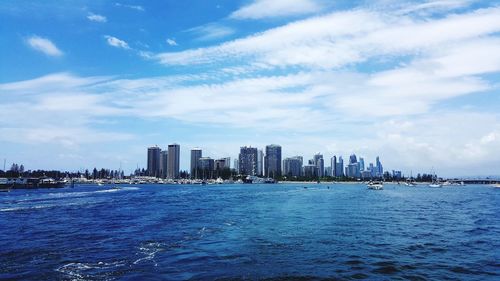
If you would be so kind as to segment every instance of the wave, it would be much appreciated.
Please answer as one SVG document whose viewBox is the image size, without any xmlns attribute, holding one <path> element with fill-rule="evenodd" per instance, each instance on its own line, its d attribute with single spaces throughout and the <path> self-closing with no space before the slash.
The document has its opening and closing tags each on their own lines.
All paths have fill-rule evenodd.
<svg viewBox="0 0 500 281">
<path fill-rule="evenodd" d="M 20 211 L 33 210 L 51 208 L 62 207 L 75 206 L 93 204 L 104 202 L 104 200 L 99 200 L 101 201 L 86 201 L 74 202 L 62 204 L 51 204 L 37 205 L 23 206 L 7 208 L 0 209 L 0 212 L 9 212 Z"/>
<path fill-rule="evenodd" d="M 139 252 L 135 254 L 142 255 L 144 256 L 134 261 L 133 264 L 137 264 L 143 261 L 152 261 L 154 264 L 154 266 L 157 266 L 157 262 L 153 259 L 155 258 L 157 253 L 164 250 L 164 244 L 159 242 L 146 242 L 148 243 L 143 243 L 139 248 Z"/>
<path fill-rule="evenodd" d="M 54 270 L 69 276 L 75 280 L 87 280 L 91 278 L 93 279 L 97 276 L 102 275 L 107 275 L 107 272 L 116 270 L 115 268 L 126 266 L 128 264 L 124 261 L 106 262 L 99 261 L 101 262 L 93 263 L 72 262 L 59 267 Z"/>
</svg>

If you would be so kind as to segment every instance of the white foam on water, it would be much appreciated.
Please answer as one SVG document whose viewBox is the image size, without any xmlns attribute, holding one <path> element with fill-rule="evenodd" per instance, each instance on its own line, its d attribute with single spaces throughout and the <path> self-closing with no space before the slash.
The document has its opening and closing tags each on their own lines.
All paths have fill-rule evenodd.
<svg viewBox="0 0 500 281">
<path fill-rule="evenodd" d="M 139 248 L 139 252 L 135 254 L 144 255 L 144 256 L 133 262 L 133 264 L 137 264 L 143 261 L 152 261 L 156 267 L 157 266 L 158 266 L 157 262 L 153 259 L 155 258 L 157 253 L 165 249 L 163 247 L 163 243 L 157 242 L 151 242 L 143 244 Z"/>
<path fill-rule="evenodd" d="M 16 211 L 33 210 L 51 208 L 62 207 L 73 206 L 84 205 L 95 204 L 104 202 L 104 200 L 97 200 L 99 201 L 91 200 L 93 201 L 87 200 L 82 200 L 80 201 L 67 203 L 65 202 L 61 204 L 53 204 L 53 201 L 40 202 L 38 202 L 42 204 L 36 205 L 26 205 L 16 207 L 6 208 L 0 209 L 0 212 L 11 212 Z"/>
<path fill-rule="evenodd" d="M 55 271 L 65 274 L 72 277 L 77 279 L 71 279 L 74 280 L 87 280 L 86 276 L 95 275 L 91 270 L 104 271 L 112 269 L 119 267 L 126 266 L 126 261 L 104 262 L 100 261 L 96 263 L 90 263 L 72 262 L 59 267 Z"/>
<path fill-rule="evenodd" d="M 71 192 L 46 193 L 39 196 L 33 196 L 30 194 L 28 199 L 14 200 L 10 202 L 17 204 L 19 203 L 20 206 L 4 208 L 0 209 L 0 212 L 19 211 L 24 210 L 49 208 L 61 206 L 65 206 L 80 205 L 91 203 L 98 203 L 103 201 L 99 201 L 93 200 L 92 202 L 88 201 L 66 203 L 58 204 L 53 202 L 61 202 L 56 199 L 70 199 L 75 198 L 90 197 L 95 194 L 108 193 L 112 193 L 116 192 L 125 191 L 139 190 L 139 187 L 125 187 L 123 188 L 117 188 L 98 190 L 93 191 Z M 37 205 L 26 205 L 30 203 L 31 202 Z"/>
<path fill-rule="evenodd" d="M 120 187 L 121 190 L 137 190 L 141 189 L 138 187 L 133 186 L 129 187 Z"/>
</svg>

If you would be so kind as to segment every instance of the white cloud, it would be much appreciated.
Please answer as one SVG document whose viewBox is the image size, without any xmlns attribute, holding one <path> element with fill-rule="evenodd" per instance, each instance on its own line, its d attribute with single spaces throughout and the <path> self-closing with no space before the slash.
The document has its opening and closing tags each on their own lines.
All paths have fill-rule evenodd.
<svg viewBox="0 0 500 281">
<path fill-rule="evenodd" d="M 40 37 L 35 35 L 30 37 L 26 39 L 27 44 L 32 48 L 45 54 L 49 56 L 59 57 L 63 55 L 63 52 L 59 49 L 58 49 L 56 45 L 48 39 L 46 38 Z"/>
<path fill-rule="evenodd" d="M 91 21 L 102 23 L 103 23 L 107 22 L 107 18 L 104 16 L 92 13 L 89 13 L 87 17 L 87 19 L 89 19 Z"/>
<path fill-rule="evenodd" d="M 57 143 L 72 148 L 83 144 L 103 141 L 127 141 L 134 135 L 96 129 L 95 125 L 112 118 L 124 117 L 145 120 L 177 120 L 184 123 L 225 128 L 243 128 L 247 131 L 260 133 L 260 137 L 239 140 L 240 144 L 249 143 L 259 145 L 272 140 L 281 144 L 286 155 L 301 154 L 306 157 L 316 151 L 323 151 L 326 157 L 336 154 L 347 155 L 354 152 L 368 160 L 380 154 L 386 166 L 424 172 L 434 166 L 439 174 L 455 175 L 467 170 L 470 165 L 480 166 L 482 162 L 500 158 L 499 140 L 500 130 L 499 114 L 464 111 L 457 113 L 445 111 L 427 113 L 414 120 L 412 116 L 417 112 L 427 112 L 412 109 L 419 106 L 426 108 L 434 97 L 420 96 L 383 98 L 384 91 L 379 87 L 398 87 L 410 81 L 390 78 L 390 73 L 368 76 L 355 73 L 341 73 L 315 72 L 289 75 L 242 79 L 218 83 L 202 83 L 198 85 L 182 85 L 186 82 L 197 80 L 198 76 L 162 77 L 143 79 L 121 79 L 101 77 L 78 77 L 67 74 L 56 74 L 31 80 L 0 85 L 0 96 L 15 98 L 5 99 L 0 109 L 0 129 L 3 141 L 17 141 L 21 137 L 25 143 Z M 342 99 L 352 95 L 347 94 L 353 85 L 367 91 L 355 104 L 342 109 Z M 376 117 L 384 114 L 370 114 L 370 111 L 394 111 L 394 108 L 404 108 L 400 113 L 390 115 L 390 119 Z M 217 149 L 218 153 L 232 154 L 238 143 L 229 144 Z M 24 116 L 37 116 L 37 123 L 24 122 Z M 361 100 L 374 96 L 370 103 L 363 105 Z M 25 98 L 18 98 L 30 93 L 29 101 Z M 427 84 L 426 80 L 419 80 L 415 83 Z M 454 174 L 455 168 L 461 171 Z M 125 126 L 118 123 L 117 128 Z"/>
<path fill-rule="evenodd" d="M 166 41 L 169 46 L 176 46 L 178 45 L 176 41 L 174 39 L 168 38 L 167 37 Z"/>
<path fill-rule="evenodd" d="M 107 36 L 103 36 L 106 38 L 107 42 L 109 45 L 114 47 L 126 49 L 130 49 L 128 43 L 122 40 L 112 36 L 106 35 Z"/>
<path fill-rule="evenodd" d="M 37 116 L 37 124 L 45 124 L 45 128 L 74 128 L 74 135 L 91 134 L 121 141 L 133 136 L 123 136 L 121 132 L 106 131 L 107 135 L 97 128 L 104 122 L 117 122 L 116 128 L 126 127 L 130 119 L 140 120 L 141 124 L 180 123 L 185 128 L 200 126 L 211 131 L 239 135 L 221 141 L 219 133 L 201 138 L 195 129 L 189 139 L 203 139 L 205 144 L 218 154 L 234 156 L 238 146 L 243 144 L 262 145 L 273 142 L 282 144 L 285 155 L 300 154 L 307 158 L 321 150 L 327 158 L 334 154 L 346 156 L 353 152 L 365 157 L 366 163 L 379 154 L 386 167 L 416 172 L 429 172 L 433 165 L 438 174 L 455 175 L 483 172 L 488 174 L 500 165 L 500 114 L 491 110 L 490 105 L 473 98 L 476 94 L 484 99 L 496 95 L 500 69 L 499 6 L 437 17 L 432 12 L 433 6 L 439 6 L 439 10 L 454 9 L 454 3 L 438 3 L 434 0 L 425 7 L 400 6 L 395 10 L 365 9 L 359 8 L 298 21 L 243 38 L 204 48 L 158 54 L 147 52 L 140 53 L 144 58 L 157 60 L 166 65 L 188 65 L 192 71 L 189 75 L 127 79 L 112 77 L 80 77 L 67 73 L 58 73 L 26 81 L 0 84 L 0 129 L 4 129 L 2 139 L 13 141 L 23 134 L 36 136 L 25 138 L 34 143 L 41 134 L 38 127 L 23 121 L 25 116 Z M 99 140 L 82 137 L 82 141 L 57 131 L 58 138 L 48 138 L 51 142 L 74 146 Z M 129 49 L 127 42 L 107 35 L 108 43 L 112 46 Z M 457 109 L 454 102 L 463 100 L 472 101 L 466 110 L 463 101 Z"/>
<path fill-rule="evenodd" d="M 120 7 L 122 7 L 135 10 L 138 11 L 144 12 L 145 10 L 143 6 L 137 5 L 132 5 L 117 3 L 115 3 L 115 6 Z"/>
<path fill-rule="evenodd" d="M 451 15 L 442 19 L 427 18 L 423 20 L 413 18 L 409 16 L 401 16 L 388 12 L 369 11 L 360 9 L 351 11 L 337 12 L 323 16 L 295 22 L 244 38 L 209 47 L 183 51 L 158 54 L 157 58 L 162 63 L 170 65 L 204 64 L 217 62 L 234 63 L 241 63 L 249 60 L 267 66 L 283 68 L 289 66 L 299 66 L 313 68 L 337 68 L 352 64 L 359 63 L 378 56 L 387 56 L 392 57 L 414 55 L 460 41 L 490 35 L 500 31 L 500 8 L 489 8 L 463 14 Z"/>
<path fill-rule="evenodd" d="M 186 31 L 194 34 L 197 36 L 196 40 L 205 41 L 220 39 L 226 37 L 235 33 L 235 31 L 233 28 L 219 24 L 213 23 L 209 23 L 211 24 L 208 24 L 196 27 L 186 30 Z"/>
<path fill-rule="evenodd" d="M 231 14 L 230 17 L 236 19 L 256 19 L 301 15 L 317 12 L 321 10 L 321 6 L 315 0 L 296 0 L 292 1 L 286 0 L 255 0 L 254 2 L 239 9 Z"/>
<path fill-rule="evenodd" d="M 439 12 L 452 10 L 466 7 L 470 5 L 474 0 L 431 0 L 418 4 L 412 5 L 408 7 L 404 7 L 398 12 L 403 13 L 417 13 L 425 15 L 429 13 Z"/>
</svg>

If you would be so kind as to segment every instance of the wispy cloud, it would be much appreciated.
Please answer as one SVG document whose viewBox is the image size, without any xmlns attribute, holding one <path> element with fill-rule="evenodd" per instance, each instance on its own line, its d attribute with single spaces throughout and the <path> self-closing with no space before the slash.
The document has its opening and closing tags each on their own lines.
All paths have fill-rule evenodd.
<svg viewBox="0 0 500 281">
<path fill-rule="evenodd" d="M 192 28 L 186 31 L 192 33 L 196 36 L 196 40 L 205 41 L 220 39 L 231 35 L 235 33 L 235 31 L 233 28 L 223 25 L 215 23 L 208 24 Z"/>
<path fill-rule="evenodd" d="M 141 12 L 145 11 L 144 7 L 139 5 L 132 5 L 119 3 L 115 3 L 115 6 L 120 7 L 122 7 L 135 10 L 137 11 L 141 11 Z"/>
<path fill-rule="evenodd" d="M 35 35 L 27 38 L 26 41 L 29 46 L 35 50 L 39 51 L 49 56 L 59 57 L 63 55 L 64 54 L 53 42 L 46 38 L 40 37 Z"/>
<path fill-rule="evenodd" d="M 107 22 L 107 18 L 104 16 L 92 13 L 90 13 L 87 15 L 87 19 L 94 22 L 104 23 Z"/>
<path fill-rule="evenodd" d="M 254 2 L 237 10 L 230 15 L 230 18 L 239 19 L 259 19 L 277 17 L 301 15 L 317 12 L 321 10 L 321 6 L 316 0 L 296 0 L 292 1 L 286 0 L 255 0 Z"/>
<path fill-rule="evenodd" d="M 107 35 L 104 36 L 104 37 L 109 45 L 114 47 L 126 49 L 130 49 L 130 48 L 127 42 L 124 41 L 115 37 Z"/>
<path fill-rule="evenodd" d="M 191 141 L 203 139 L 205 144 L 221 155 L 233 155 L 240 144 L 264 145 L 268 142 L 277 142 L 284 146 L 284 153 L 308 155 L 320 150 L 326 155 L 358 153 L 370 160 L 380 153 L 387 167 L 428 171 L 431 165 L 441 165 L 437 173 L 460 174 L 477 173 L 485 168 L 492 172 L 500 164 L 500 114 L 488 102 L 465 108 L 463 100 L 496 98 L 500 68 L 500 7 L 460 9 L 467 1 L 431 1 L 410 5 L 394 1 L 382 1 L 396 6 L 365 6 L 299 20 L 246 37 L 184 51 L 159 53 L 138 51 L 139 55 L 174 69 L 188 67 L 189 75 L 125 79 L 121 77 L 82 77 L 67 73 L 58 73 L 20 82 L 0 84 L 0 139 L 13 142 L 24 134 L 30 143 L 43 142 L 39 124 L 45 129 L 66 128 L 68 133 L 56 132 L 49 142 L 72 146 L 100 141 L 95 136 L 120 141 L 136 137 L 146 131 L 155 131 L 159 123 L 180 124 L 184 130 L 191 128 L 241 135 L 220 145 L 220 136 L 209 138 L 194 137 L 199 130 L 190 131 Z M 113 36 L 106 36 L 107 43 L 117 48 L 132 49 L 126 42 Z M 37 124 L 24 123 L 22 115 L 37 116 Z M 211 33 L 198 28 L 189 31 L 199 37 Z M 141 124 L 141 132 L 129 127 L 130 119 Z M 118 125 L 104 130 L 100 125 L 111 120 Z M 139 157 L 145 153 L 139 147 Z M 462 101 L 458 109 L 456 101 Z"/>
<path fill-rule="evenodd" d="M 171 46 L 176 46 L 178 45 L 176 41 L 174 39 L 168 38 L 167 40 L 166 38 L 166 43 Z"/>
<path fill-rule="evenodd" d="M 27 143 L 58 143 L 66 147 L 77 147 L 82 144 L 109 141 L 124 141 L 134 138 L 134 134 L 98 130 L 95 125 L 109 118 L 124 117 L 145 120 L 178 120 L 187 124 L 200 124 L 230 128 L 242 128 L 267 135 L 266 139 L 256 138 L 257 145 L 269 138 L 275 139 L 289 151 L 305 154 L 320 150 L 328 154 L 349 154 L 355 151 L 370 159 L 381 153 L 387 166 L 424 171 L 430 168 L 427 163 L 439 163 L 450 170 L 439 169 L 440 173 L 461 169 L 486 162 L 495 167 L 491 159 L 500 159 L 500 116 L 496 113 L 481 113 L 463 110 L 459 113 L 448 111 L 430 112 L 417 118 L 411 118 L 416 112 L 413 108 L 426 101 L 426 97 L 415 96 L 402 98 L 393 103 L 394 96 L 380 98 L 377 87 L 399 86 L 410 81 L 387 78 L 393 73 L 384 73 L 370 77 L 358 77 L 354 74 L 317 72 L 268 77 L 243 79 L 219 83 L 204 83 L 195 86 L 183 85 L 183 81 L 192 81 L 196 77 L 160 77 L 144 79 L 123 79 L 100 77 L 79 77 L 67 74 L 56 74 L 31 80 L 0 85 L 0 96 L 18 97 L 31 93 L 30 99 L 7 99 L 0 107 L 0 140 L 18 142 L 20 138 Z M 348 97 L 353 85 L 362 84 L 365 79 L 373 91 L 367 93 L 345 111 L 339 111 L 336 107 L 338 98 Z M 377 113 L 366 115 L 370 111 L 385 111 L 402 106 L 403 111 L 384 119 Z M 18 107 L 23 107 L 22 115 L 37 116 L 38 122 L 34 124 L 24 122 Z M 377 96 L 380 102 L 365 107 L 362 102 L 371 95 Z M 230 155 L 238 144 L 228 145 L 217 152 Z M 351 130 L 356 130 L 357 137 L 353 139 Z M 443 88 L 454 87 L 443 83 Z M 308 144 L 309 150 L 304 148 L 304 143 Z M 427 83 L 417 79 L 416 83 Z"/>
<path fill-rule="evenodd" d="M 489 8 L 468 13 L 449 16 L 443 19 L 435 19 L 427 18 L 423 20 L 406 16 L 397 16 L 391 13 L 358 10 L 335 13 L 292 23 L 251 36 L 210 47 L 171 53 L 162 53 L 157 56 L 160 62 L 167 64 L 199 64 L 220 61 L 239 63 L 245 60 L 250 60 L 263 66 L 279 67 L 290 66 L 301 66 L 317 68 L 337 68 L 356 63 L 360 63 L 377 56 L 399 56 L 416 55 L 433 48 L 441 48 L 445 44 L 492 34 L 500 30 L 500 8 Z"/>
</svg>

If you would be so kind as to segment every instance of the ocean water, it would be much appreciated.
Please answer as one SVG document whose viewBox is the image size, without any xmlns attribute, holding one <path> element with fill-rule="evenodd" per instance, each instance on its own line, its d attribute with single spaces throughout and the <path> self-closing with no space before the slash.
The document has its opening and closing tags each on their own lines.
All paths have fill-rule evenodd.
<svg viewBox="0 0 500 281">
<path fill-rule="evenodd" d="M 478 185 L 437 189 L 388 185 L 381 191 L 367 190 L 366 186 L 358 184 L 278 184 L 274 185 L 146 185 L 113 187 L 84 185 L 73 188 L 38 190 L 17 190 L 0 194 L 0 279 L 11 280 L 108 280 L 269 279 L 400 280 L 500 280 L 500 189 Z"/>
</svg>

